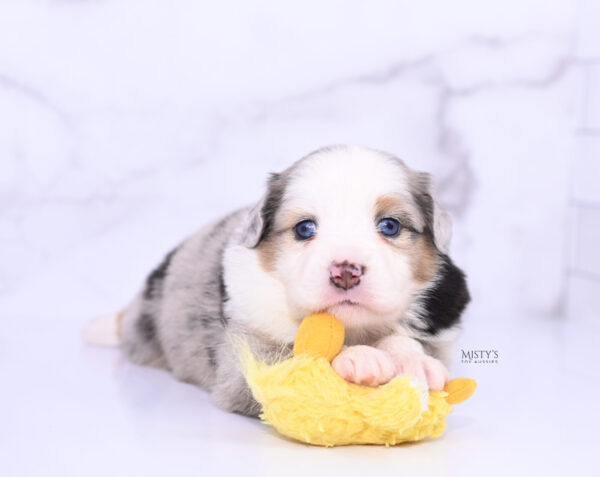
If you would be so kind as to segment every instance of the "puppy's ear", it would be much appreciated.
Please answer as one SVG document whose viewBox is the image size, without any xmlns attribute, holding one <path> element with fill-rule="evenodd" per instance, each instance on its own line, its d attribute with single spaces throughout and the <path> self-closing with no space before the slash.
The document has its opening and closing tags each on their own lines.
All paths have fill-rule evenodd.
<svg viewBox="0 0 600 477">
<path fill-rule="evenodd" d="M 435 198 L 433 198 L 433 234 L 434 242 L 439 251 L 444 254 L 448 254 L 452 235 L 452 231 L 453 225 L 451 216 L 446 210 L 441 207 Z"/>
<path fill-rule="evenodd" d="M 285 178 L 280 174 L 272 173 L 267 182 L 267 190 L 265 194 L 257 204 L 250 209 L 244 226 L 242 230 L 242 243 L 249 248 L 255 248 L 262 242 L 272 233 L 276 214 L 283 199 L 285 188 Z"/>
<path fill-rule="evenodd" d="M 437 249 L 444 254 L 448 254 L 452 233 L 452 220 L 449 214 L 440 206 L 433 193 L 433 188 L 430 175 L 423 172 L 412 171 L 411 178 L 411 187 L 413 196 L 424 217 L 425 225 L 425 232 L 429 232 Z"/>
</svg>

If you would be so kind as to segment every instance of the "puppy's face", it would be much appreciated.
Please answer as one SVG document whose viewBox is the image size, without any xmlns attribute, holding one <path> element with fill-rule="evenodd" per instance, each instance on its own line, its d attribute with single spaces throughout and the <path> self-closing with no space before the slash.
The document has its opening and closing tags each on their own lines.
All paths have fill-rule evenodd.
<svg viewBox="0 0 600 477">
<path fill-rule="evenodd" d="M 436 272 L 439 253 L 434 232 L 441 227 L 435 224 L 436 206 L 428 192 L 428 176 L 410 170 L 399 160 L 379 152 L 355 147 L 340 147 L 318 151 L 303 159 L 283 173 L 271 178 L 267 195 L 260 207 L 260 214 L 254 226 L 254 237 L 250 234 L 250 245 L 255 248 L 264 269 L 275 276 L 284 286 L 289 304 L 299 317 L 318 311 L 327 311 L 338 317 L 350 328 L 385 326 L 401 317 L 411 302 L 411 297 L 433 278 Z"/>
</svg>

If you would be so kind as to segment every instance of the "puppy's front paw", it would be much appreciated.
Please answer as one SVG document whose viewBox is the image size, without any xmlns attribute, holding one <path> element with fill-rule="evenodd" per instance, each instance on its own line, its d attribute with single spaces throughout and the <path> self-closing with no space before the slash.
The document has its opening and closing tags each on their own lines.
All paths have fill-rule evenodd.
<svg viewBox="0 0 600 477">
<path fill-rule="evenodd" d="M 409 375 L 414 377 L 422 383 L 426 383 L 429 389 L 433 391 L 437 391 L 442 390 L 449 379 L 449 372 L 442 362 L 432 357 L 420 352 L 411 352 L 407 353 L 402 353 L 394 356 L 395 367 L 397 375 Z"/>
<path fill-rule="evenodd" d="M 362 345 L 355 345 L 345 349 L 332 361 L 332 367 L 340 376 L 346 380 L 357 384 L 373 386 L 384 384 L 391 380 L 394 376 L 396 372 L 395 364 L 390 355 L 386 352 L 373 347 Z"/>
</svg>

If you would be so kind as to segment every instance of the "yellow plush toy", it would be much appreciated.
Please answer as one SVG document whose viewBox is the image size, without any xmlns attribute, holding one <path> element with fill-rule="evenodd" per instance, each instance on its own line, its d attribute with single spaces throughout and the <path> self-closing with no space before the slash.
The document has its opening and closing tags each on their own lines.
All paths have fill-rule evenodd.
<svg viewBox="0 0 600 477">
<path fill-rule="evenodd" d="M 445 417 L 452 409 L 451 404 L 459 403 L 469 398 L 475 390 L 476 382 L 468 378 L 460 378 L 450 381 L 443 391 L 429 393 L 421 386 L 415 384 L 409 376 L 396 377 L 387 384 L 377 387 L 362 386 L 347 382 L 332 369 L 330 363 L 341 350 L 344 340 L 344 328 L 342 323 L 331 315 L 323 313 L 309 316 L 302 322 L 295 341 L 293 358 L 271 365 L 257 361 L 249 351 L 243 353 L 242 360 L 245 377 L 255 398 L 262 406 L 261 419 L 284 435 L 313 445 L 330 446 L 357 444 L 382 444 L 388 446 L 442 435 L 445 428 Z"/>
</svg>

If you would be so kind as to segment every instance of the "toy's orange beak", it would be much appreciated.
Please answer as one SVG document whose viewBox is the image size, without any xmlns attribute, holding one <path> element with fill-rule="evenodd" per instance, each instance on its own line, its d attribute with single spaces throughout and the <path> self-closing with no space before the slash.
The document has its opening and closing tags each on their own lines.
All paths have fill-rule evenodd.
<svg viewBox="0 0 600 477">
<path fill-rule="evenodd" d="M 470 398 L 476 390 L 477 384 L 475 380 L 470 378 L 456 378 L 449 381 L 443 390 L 449 394 L 445 399 L 450 404 L 458 404 Z"/>
</svg>

